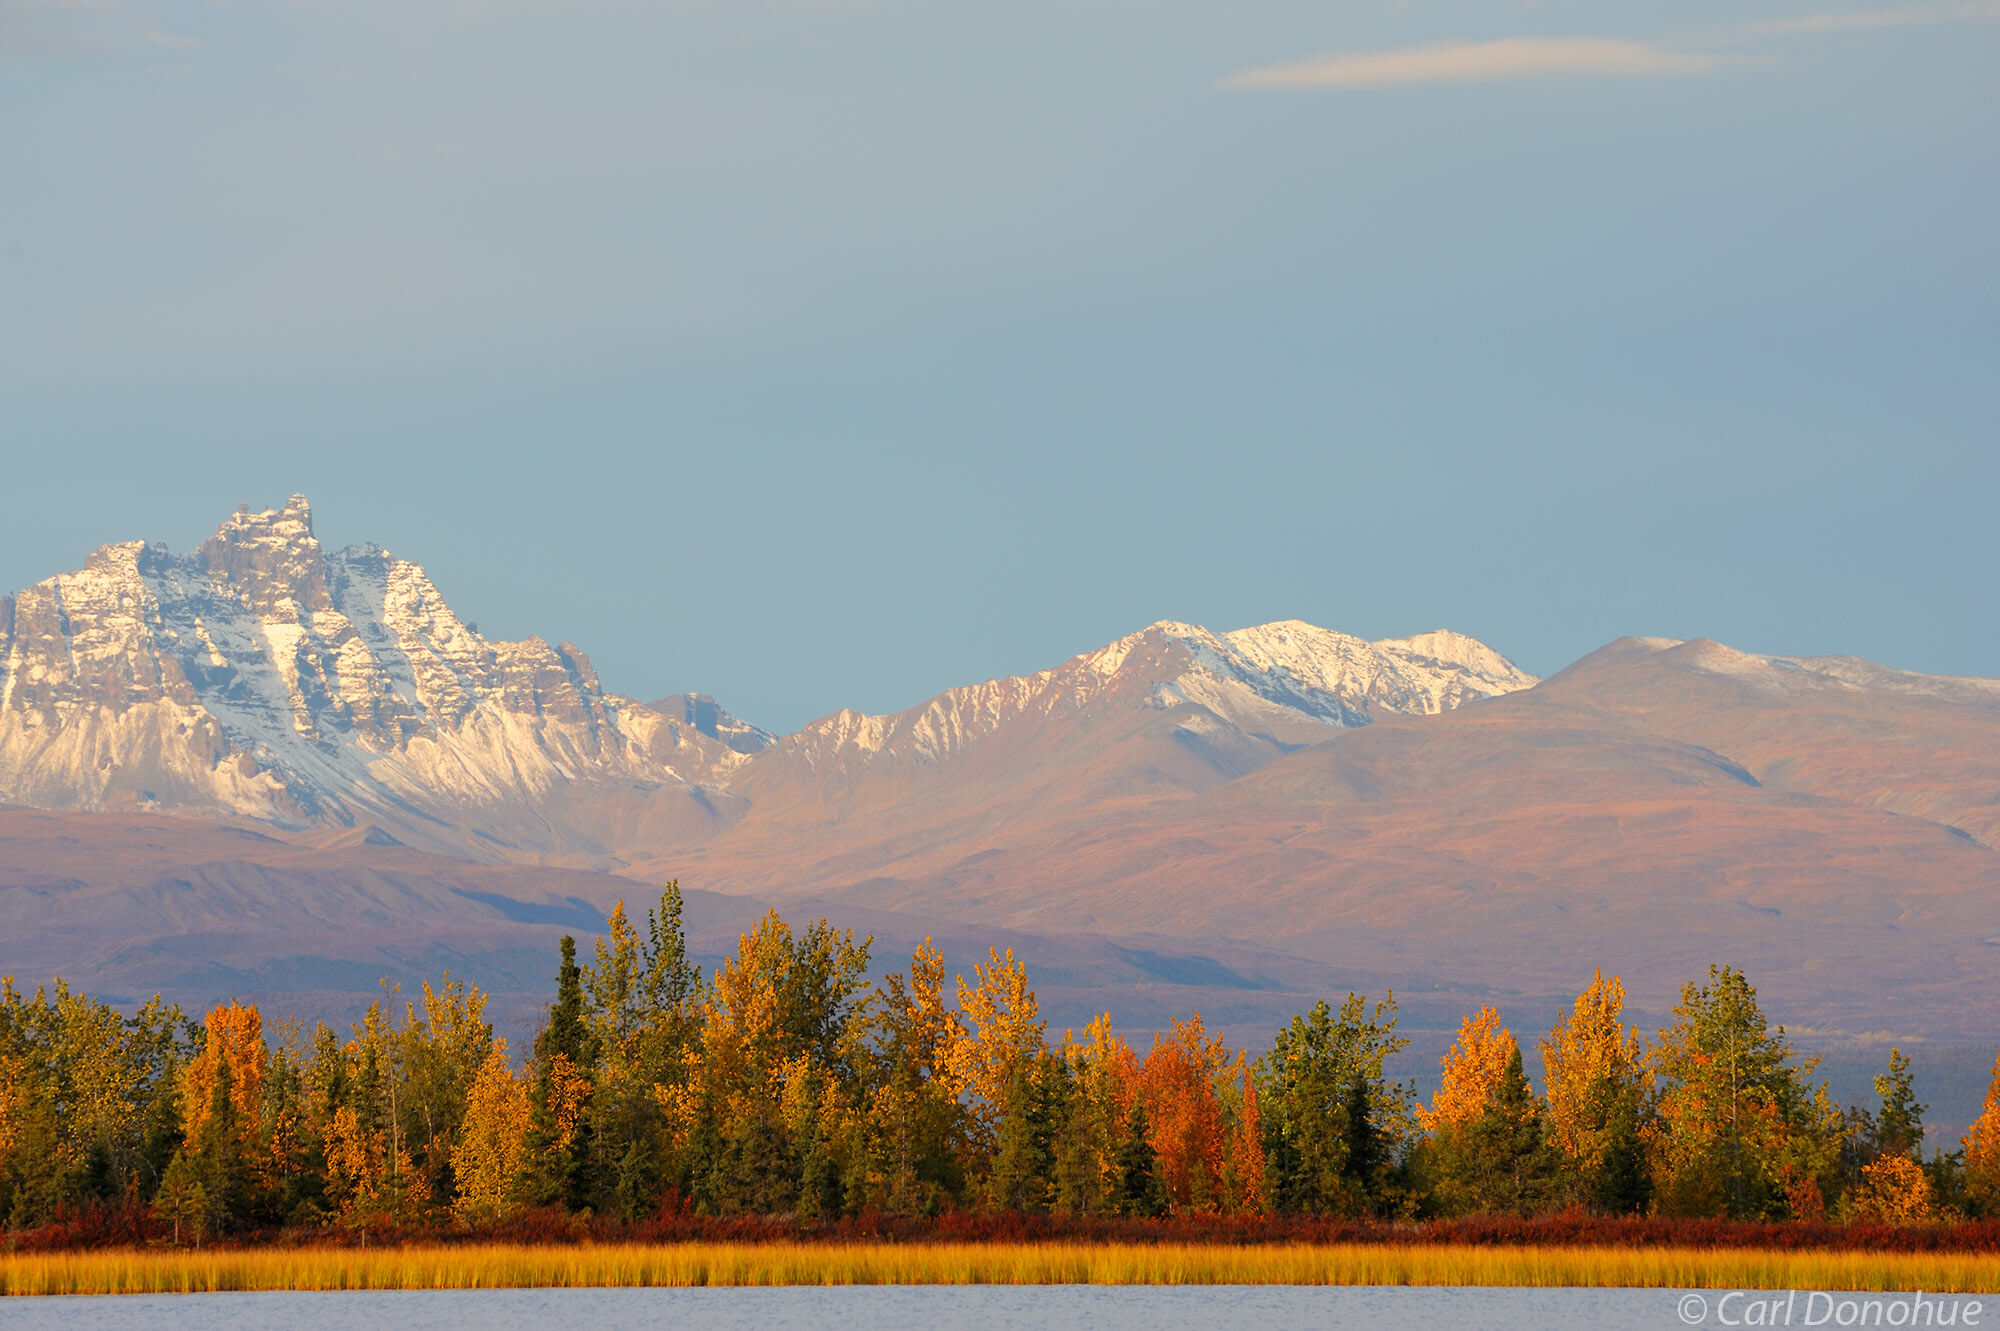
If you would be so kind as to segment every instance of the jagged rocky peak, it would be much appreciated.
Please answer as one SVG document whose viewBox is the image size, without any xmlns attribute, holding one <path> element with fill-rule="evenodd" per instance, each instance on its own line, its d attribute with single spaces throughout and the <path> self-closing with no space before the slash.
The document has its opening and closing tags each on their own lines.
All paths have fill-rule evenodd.
<svg viewBox="0 0 2000 1331">
<path fill-rule="evenodd" d="M 261 614 L 278 613 L 285 602 L 293 602 L 297 613 L 330 610 L 325 561 L 313 532 L 309 502 L 303 494 L 293 494 L 281 508 L 252 513 L 245 504 L 221 525 L 215 535 L 196 549 L 194 557 L 210 577 L 232 586 L 248 607 Z"/>
<path fill-rule="evenodd" d="M 586 654 L 570 642 L 490 642 L 455 614 L 421 567 L 370 544 L 323 552 L 303 494 L 272 510 L 241 508 L 190 555 L 175 557 L 162 545 L 134 541 L 101 548 L 78 571 L 51 578 L 0 602 L 0 801 L 79 808 L 156 807 L 222 811 L 283 822 L 350 821 L 371 810 L 405 818 L 440 808 L 539 798 L 558 783 L 592 779 L 672 784 L 707 778 L 740 758 L 730 745 L 604 691 Z"/>
</svg>

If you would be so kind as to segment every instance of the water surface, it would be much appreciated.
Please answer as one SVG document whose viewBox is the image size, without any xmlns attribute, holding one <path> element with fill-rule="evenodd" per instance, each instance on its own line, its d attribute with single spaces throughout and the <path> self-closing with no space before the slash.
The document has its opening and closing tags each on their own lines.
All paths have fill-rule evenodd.
<svg viewBox="0 0 2000 1331">
<path fill-rule="evenodd" d="M 685 1327 L 708 1331 L 942 1331 L 949 1328 L 1051 1328 L 1057 1331 L 1311 1331 L 1397 1331 L 1431 1326 L 1459 1331 L 1631 1331 L 1684 1326 L 1680 1290 L 1241 1286 L 1159 1287 L 1104 1286 L 873 1286 L 673 1289 L 577 1289 L 308 1293 L 259 1293 L 0 1299 L 0 1326 L 7 1328 L 107 1328 L 218 1331 L 303 1327 L 316 1331 L 432 1331 L 476 1327 L 529 1327 L 576 1331 Z"/>
</svg>

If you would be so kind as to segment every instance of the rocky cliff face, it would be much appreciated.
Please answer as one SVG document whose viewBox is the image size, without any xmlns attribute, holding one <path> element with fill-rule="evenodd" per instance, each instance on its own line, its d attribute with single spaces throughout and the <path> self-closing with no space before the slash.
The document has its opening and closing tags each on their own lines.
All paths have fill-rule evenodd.
<svg viewBox="0 0 2000 1331">
<path fill-rule="evenodd" d="M 420 567 L 371 545 L 325 553 L 313 535 L 308 502 L 297 495 L 279 510 L 236 513 L 193 554 L 177 558 L 155 543 L 105 546 L 82 567 L 0 601 L 0 801 L 62 809 L 175 809 L 232 814 L 292 826 L 381 818 L 420 822 L 547 799 L 559 786 L 605 780 L 673 788 L 716 779 L 744 756 L 673 718 L 603 691 L 586 656 L 571 644 L 489 642 L 456 617 Z"/>
</svg>

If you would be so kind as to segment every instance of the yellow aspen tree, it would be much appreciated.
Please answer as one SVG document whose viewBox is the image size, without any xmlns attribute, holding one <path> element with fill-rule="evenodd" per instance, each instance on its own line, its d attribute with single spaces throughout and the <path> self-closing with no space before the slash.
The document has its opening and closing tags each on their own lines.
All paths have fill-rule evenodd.
<svg viewBox="0 0 2000 1331">
<path fill-rule="evenodd" d="M 27 1089 L 19 1061 L 11 1058 L 0 1058 L 0 1173 L 8 1169 L 11 1157 L 20 1139 L 20 1123 L 27 1100 Z"/>
<path fill-rule="evenodd" d="M 1595 970 L 1591 985 L 1577 997 L 1571 1015 L 1538 1044 L 1544 1062 L 1548 1140 L 1567 1164 L 1572 1192 L 1614 1210 L 1629 1209 L 1639 1201 L 1639 1130 L 1642 1106 L 1652 1082 L 1638 1029 L 1623 1024 L 1625 990 L 1619 977 L 1607 978 Z"/>
<path fill-rule="evenodd" d="M 465 1118 L 451 1156 L 459 1193 L 452 1209 L 461 1221 L 499 1219 L 510 1211 L 529 1121 L 528 1087 L 509 1067 L 506 1040 L 496 1038 L 467 1095 Z"/>
<path fill-rule="evenodd" d="M 1995 1067 L 1980 1117 L 1973 1123 L 1963 1140 L 1967 1192 L 1973 1204 L 1988 1216 L 2000 1211 L 2000 1059 L 1996 1059 Z"/>
<path fill-rule="evenodd" d="M 564 1054 L 551 1055 L 549 1076 L 551 1115 L 554 1127 L 554 1140 L 560 1149 L 567 1149 L 574 1143 L 577 1130 L 581 1123 L 591 1089 L 591 1083 Z"/>
<path fill-rule="evenodd" d="M 672 1084 L 654 1083 L 651 1088 L 651 1096 L 661 1112 L 670 1149 L 677 1153 L 686 1149 L 699 1119 L 708 1093 L 704 1077 L 704 1063 L 700 1047 L 690 1046 L 682 1051 L 679 1078 Z"/>
<path fill-rule="evenodd" d="M 960 1050 L 968 1037 L 957 1016 L 947 1005 L 944 989 L 945 963 L 942 955 L 928 939 L 913 952 L 910 973 L 908 1022 L 917 1066 L 922 1076 L 954 1101 L 964 1089 L 957 1076 L 963 1062 Z"/>
<path fill-rule="evenodd" d="M 1863 1167 L 1861 1182 L 1849 1199 L 1850 1215 L 1855 1220 L 1870 1220 L 1893 1225 L 1912 1225 L 1930 1222 L 1938 1218 L 1928 1177 L 1920 1165 L 1906 1155 L 1887 1155 Z"/>
<path fill-rule="evenodd" d="M 1511 1033 L 1500 1025 L 1499 1013 L 1489 1005 L 1464 1019 L 1459 1037 L 1442 1060 L 1443 1076 L 1440 1088 L 1429 1109 L 1419 1109 L 1420 1124 L 1429 1132 L 1477 1121 L 1494 1105 L 1516 1045 Z"/>
<path fill-rule="evenodd" d="M 376 1138 L 380 1135 L 366 1132 L 352 1106 L 342 1105 L 335 1111 L 329 1126 L 326 1153 L 329 1190 L 344 1221 L 356 1223 L 375 1209 L 381 1195 L 384 1167 L 383 1153 Z"/>
<path fill-rule="evenodd" d="M 1548 1203 L 1558 1161 L 1545 1139 L 1543 1106 L 1525 1077 L 1519 1046 L 1490 1005 L 1464 1020 L 1459 1038 L 1444 1059 L 1442 1085 L 1430 1108 L 1419 1111 L 1420 1122 L 1432 1134 L 1428 1149 L 1435 1176 L 1435 1201 L 1443 1213 L 1531 1213 Z"/>
<path fill-rule="evenodd" d="M 1071 1136 L 1059 1157 L 1058 1206 L 1069 1214 L 1095 1214 L 1106 1206 L 1115 1189 L 1118 1173 L 1116 1159 L 1136 1094 L 1140 1063 L 1133 1049 L 1114 1031 L 1110 1014 L 1104 1012 L 1090 1022 L 1081 1040 L 1067 1030 L 1059 1053 L 1069 1065 L 1076 1100 L 1070 1116 Z"/>
<path fill-rule="evenodd" d="M 133 1181 L 132 1123 L 140 1116 L 143 1070 L 129 1054 L 126 1020 L 112 1007 L 71 991 L 60 981 L 55 985 L 53 1058 L 61 1070 L 63 1109 L 61 1124 L 65 1153 L 80 1159 L 100 1148 L 122 1182 Z"/>
<path fill-rule="evenodd" d="M 742 1139 L 757 1124 L 773 1118 L 774 1081 L 788 1051 L 781 991 L 792 964 L 794 935 L 774 910 L 751 931 L 740 936 L 738 953 L 716 971 L 712 998 L 704 1007 L 700 1049 L 703 1085 L 710 1097 L 703 1110 L 715 1116 L 715 1124 L 725 1141 Z"/>
<path fill-rule="evenodd" d="M 1025 966 L 1015 959 L 1011 947 L 1002 955 L 998 948 L 989 948 L 990 963 L 975 964 L 975 984 L 958 977 L 958 1003 L 971 1036 L 956 1046 L 957 1080 L 974 1096 L 974 1115 L 988 1140 L 1007 1108 L 1009 1093 L 1019 1077 L 1029 1073 L 1044 1044 L 1045 1023 L 1039 1019 L 1037 1000 L 1027 981 Z"/>
<path fill-rule="evenodd" d="M 870 1202 L 908 1213 L 932 1209 L 944 1199 L 936 1179 L 947 1176 L 960 1150 L 965 1115 L 960 1100 L 960 1046 L 966 1037 L 955 1010 L 946 1003 L 944 958 L 928 939 L 913 952 L 908 973 L 887 976 L 878 997 L 881 1073 L 868 1103 L 870 1124 L 880 1154 L 879 1169 L 870 1163 L 859 1172 L 859 1181 Z"/>
</svg>

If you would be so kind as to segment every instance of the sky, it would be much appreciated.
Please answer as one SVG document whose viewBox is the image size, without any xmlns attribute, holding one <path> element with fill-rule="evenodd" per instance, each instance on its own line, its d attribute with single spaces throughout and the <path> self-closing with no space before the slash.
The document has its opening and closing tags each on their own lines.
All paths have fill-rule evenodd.
<svg viewBox="0 0 2000 1331">
<path fill-rule="evenodd" d="M 0 0 L 0 588 L 30 585 L 117 539 L 196 545 L 234 508 L 308 494 L 323 543 L 377 542 L 424 564 L 456 609 L 490 636 L 576 641 L 612 690 L 645 698 L 693 688 L 778 731 L 844 706 L 894 711 L 952 685 L 1048 666 L 1164 617 L 1225 629 L 1291 617 L 1374 638 L 1454 627 L 1544 674 L 1623 634 L 1712 637 L 1757 652 L 1854 654 L 1917 670 L 2000 676 L 1995 504 L 2000 479 L 2000 2 L 1821 9 L 1822 0 L 1649 3 L 1222 0 L 633 0 Z"/>
</svg>

